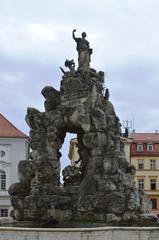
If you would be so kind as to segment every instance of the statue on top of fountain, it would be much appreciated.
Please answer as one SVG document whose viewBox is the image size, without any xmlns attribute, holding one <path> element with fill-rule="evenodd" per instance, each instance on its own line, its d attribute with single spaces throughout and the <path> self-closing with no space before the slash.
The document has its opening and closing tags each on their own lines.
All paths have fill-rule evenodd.
<svg viewBox="0 0 159 240">
<path fill-rule="evenodd" d="M 76 29 L 74 29 L 72 33 L 72 36 L 75 41 L 77 44 L 76 50 L 78 51 L 78 70 L 82 71 L 83 72 L 88 72 L 89 70 L 90 61 L 90 57 L 92 53 L 92 49 L 89 46 L 89 42 L 85 39 L 86 37 L 86 33 L 84 32 L 80 35 L 82 35 L 82 38 L 79 38 L 75 37 L 75 35 Z"/>
</svg>

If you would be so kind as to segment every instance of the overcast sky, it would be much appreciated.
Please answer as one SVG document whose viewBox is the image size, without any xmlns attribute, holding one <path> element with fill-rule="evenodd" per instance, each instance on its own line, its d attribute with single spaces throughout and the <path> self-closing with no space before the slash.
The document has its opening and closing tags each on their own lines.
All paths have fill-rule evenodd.
<svg viewBox="0 0 159 240">
<path fill-rule="evenodd" d="M 126 120 L 132 120 L 134 114 L 135 128 L 136 132 L 154 132 L 157 128 L 159 131 L 159 23 L 159 0 L 153 0 L 82 0 L 78 1 L 74 0 L 60 0 L 56 1 L 50 0 L 0 0 L 0 108 L 0 112 L 21 130 L 27 134 L 29 130 L 24 120 L 26 112 L 28 106 L 37 108 L 42 111 L 44 110 L 43 104 L 44 99 L 41 93 L 42 88 L 47 85 L 51 85 L 59 91 L 60 81 L 62 75 L 58 66 L 63 66 L 66 58 L 73 59 L 77 62 L 77 53 L 75 47 L 75 43 L 72 38 L 72 29 L 77 28 L 76 36 L 80 36 L 81 32 L 85 31 L 90 45 L 93 49 L 91 67 L 96 68 L 97 72 L 101 70 L 105 72 L 105 85 L 110 89 L 110 98 L 121 121 Z"/>
</svg>

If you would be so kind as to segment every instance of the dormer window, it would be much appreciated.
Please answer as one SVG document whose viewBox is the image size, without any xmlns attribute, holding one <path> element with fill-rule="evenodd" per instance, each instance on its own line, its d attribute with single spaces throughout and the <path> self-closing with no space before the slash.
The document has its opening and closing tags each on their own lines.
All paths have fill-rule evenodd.
<svg viewBox="0 0 159 240">
<path fill-rule="evenodd" d="M 142 152 L 143 150 L 143 144 L 137 144 L 137 150 L 138 152 Z"/>
<path fill-rule="evenodd" d="M 147 151 L 153 151 L 153 144 L 147 144 Z"/>
</svg>

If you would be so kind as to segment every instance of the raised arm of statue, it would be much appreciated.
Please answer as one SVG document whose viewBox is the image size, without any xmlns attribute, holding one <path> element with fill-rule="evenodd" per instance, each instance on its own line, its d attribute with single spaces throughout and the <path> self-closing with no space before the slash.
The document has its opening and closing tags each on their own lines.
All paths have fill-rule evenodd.
<svg viewBox="0 0 159 240">
<path fill-rule="evenodd" d="M 78 39 L 75 37 L 75 35 L 76 30 L 75 28 L 72 32 L 72 36 L 75 41 Z"/>
</svg>

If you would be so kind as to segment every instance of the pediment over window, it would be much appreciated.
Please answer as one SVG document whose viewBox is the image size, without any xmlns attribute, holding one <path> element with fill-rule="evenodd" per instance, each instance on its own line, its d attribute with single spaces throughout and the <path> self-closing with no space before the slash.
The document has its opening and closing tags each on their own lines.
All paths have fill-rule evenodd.
<svg viewBox="0 0 159 240">
<path fill-rule="evenodd" d="M 0 146 L 0 162 L 9 162 L 9 155 L 10 149 L 10 145 L 2 144 Z"/>
<path fill-rule="evenodd" d="M 0 159 L 0 168 L 2 166 L 6 167 L 10 165 L 11 163 L 10 162 L 2 161 Z"/>
</svg>

